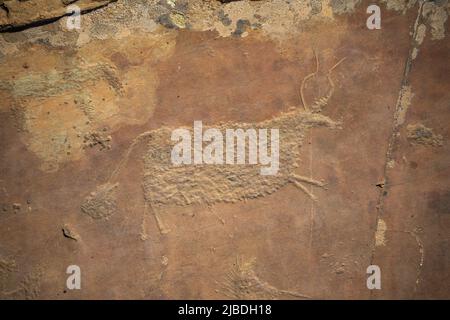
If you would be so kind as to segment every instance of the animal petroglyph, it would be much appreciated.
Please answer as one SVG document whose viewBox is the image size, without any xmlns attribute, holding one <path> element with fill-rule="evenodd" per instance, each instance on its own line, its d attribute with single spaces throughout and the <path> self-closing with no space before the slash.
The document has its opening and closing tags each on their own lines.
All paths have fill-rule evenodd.
<svg viewBox="0 0 450 320">
<path fill-rule="evenodd" d="M 238 257 L 221 285 L 224 294 L 233 299 L 284 299 L 288 297 L 307 299 L 312 297 L 293 291 L 278 289 L 277 288 L 260 279 L 254 270 L 255 266 L 255 259 L 247 260 Z"/>
<path fill-rule="evenodd" d="M 223 132 L 227 129 L 246 129 L 275 128 L 279 129 L 280 150 L 279 161 L 279 170 L 277 174 L 272 176 L 264 176 L 260 175 L 261 164 L 249 165 L 173 165 L 171 161 L 171 151 L 175 143 L 170 139 L 173 128 L 165 127 L 143 133 L 135 138 L 109 179 L 110 184 L 117 180 L 120 170 L 125 166 L 132 151 L 142 141 L 147 141 L 147 148 L 144 157 L 144 167 L 143 188 L 146 207 L 153 212 L 161 232 L 165 234 L 169 231 L 164 225 L 159 214 L 161 208 L 172 206 L 184 206 L 196 204 L 205 205 L 210 205 L 221 202 L 229 203 L 266 196 L 291 183 L 315 201 L 316 197 L 304 186 L 307 184 L 318 187 L 325 187 L 324 182 L 305 177 L 295 173 L 299 165 L 300 148 L 306 131 L 310 128 L 323 126 L 334 129 L 341 127 L 339 123 L 319 113 L 327 104 L 335 89 L 330 73 L 345 59 L 341 60 L 328 70 L 327 75 L 330 87 L 328 93 L 308 107 L 304 95 L 304 88 L 308 81 L 318 73 L 319 67 L 319 61 L 316 54 L 316 71 L 306 76 L 302 82 L 300 90 L 301 99 L 304 109 L 295 107 L 271 119 L 255 123 L 240 123 L 230 122 L 220 123 L 214 127 Z"/>
</svg>

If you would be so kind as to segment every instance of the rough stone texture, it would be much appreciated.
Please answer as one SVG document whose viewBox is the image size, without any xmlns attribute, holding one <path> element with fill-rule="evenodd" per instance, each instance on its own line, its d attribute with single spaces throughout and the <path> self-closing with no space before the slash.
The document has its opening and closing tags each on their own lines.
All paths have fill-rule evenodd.
<svg viewBox="0 0 450 320">
<path fill-rule="evenodd" d="M 63 16 L 72 14 L 72 11 L 67 12 L 70 5 L 76 5 L 83 12 L 95 9 L 106 5 L 114 0 L 0 0 L 0 31 L 7 30 L 14 30 L 21 28 L 28 27 L 55 20 Z"/>
<path fill-rule="evenodd" d="M 450 80 L 449 4 L 447 0 L 435 2 L 380 0 L 382 30 L 366 29 L 368 1 L 296 1 L 268 0 L 254 1 L 120 0 L 81 15 L 81 30 L 66 30 L 66 17 L 16 32 L 0 33 L 0 232 L 0 298 L 7 299 L 185 298 L 280 299 L 335 298 L 350 299 L 449 298 L 450 164 Z M 280 176 L 260 177 L 257 166 L 235 167 L 194 166 L 172 168 L 165 157 L 172 147 L 169 133 L 177 127 L 191 128 L 195 120 L 201 120 L 206 128 L 280 128 Z M 82 269 L 82 290 L 65 290 L 66 268 L 75 263 Z M 368 290 L 366 268 L 373 263 L 381 267 L 382 290 Z M 45 1 L 45 5 L 59 9 L 42 19 L 61 17 L 66 2 Z M 37 20 L 23 11 L 23 16 L 10 16 L 18 26 Z M 11 7 L 39 2 L 3 0 L 0 5 Z M 75 1 L 97 5 L 103 2 Z"/>
</svg>

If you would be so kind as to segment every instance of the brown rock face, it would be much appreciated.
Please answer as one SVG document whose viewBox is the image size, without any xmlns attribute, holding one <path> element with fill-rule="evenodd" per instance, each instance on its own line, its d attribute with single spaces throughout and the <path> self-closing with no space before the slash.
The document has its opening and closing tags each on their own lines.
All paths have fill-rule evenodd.
<svg viewBox="0 0 450 320">
<path fill-rule="evenodd" d="M 11 30 L 48 22 L 60 18 L 60 17 L 72 14 L 72 11 L 68 12 L 67 9 L 69 5 L 75 5 L 79 7 L 82 12 L 95 9 L 107 5 L 107 4 L 117 0 L 2 0 L 0 3 L 0 31 Z"/>
<path fill-rule="evenodd" d="M 0 1 L 1 26 L 15 31 L 0 33 L 0 299 L 390 299 L 450 299 L 450 143 L 450 80 L 449 1 L 432 2 L 384 0 L 378 3 L 381 11 L 381 29 L 367 29 L 367 8 L 373 0 L 299 1 L 274 0 L 254 1 L 175 0 L 59 1 Z M 279 130 L 279 168 L 273 176 L 260 174 L 267 164 L 250 162 L 251 152 L 246 153 L 244 164 L 233 155 L 226 163 L 226 131 L 241 130 Z M 173 163 L 172 152 L 181 140 L 171 136 L 178 128 L 192 138 L 194 122 L 200 121 L 212 139 L 186 147 L 187 155 L 210 147 L 212 140 L 221 142 L 214 153 L 218 162 L 207 162 L 203 152 L 199 163 Z M 66 29 L 67 17 L 62 17 L 71 3 L 85 10 L 78 29 Z M 81 269 L 81 289 L 68 289 L 66 269 L 73 264 Z M 367 288 L 368 267 L 376 265 L 381 272 L 381 290 Z M 267 136 L 264 145 L 267 149 L 277 144 Z M 245 148 L 255 140 L 243 139 Z"/>
</svg>

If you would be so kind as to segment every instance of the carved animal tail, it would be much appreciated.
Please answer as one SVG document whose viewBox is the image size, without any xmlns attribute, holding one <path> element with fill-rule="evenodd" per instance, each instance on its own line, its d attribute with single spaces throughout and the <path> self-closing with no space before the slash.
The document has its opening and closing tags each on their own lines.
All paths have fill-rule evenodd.
<svg viewBox="0 0 450 320">
<path fill-rule="evenodd" d="M 108 182 L 114 181 L 118 176 L 121 170 L 126 164 L 134 148 L 142 141 L 146 138 L 151 135 L 151 131 L 147 131 L 138 135 L 133 141 L 128 148 L 120 161 L 116 167 L 112 172 L 109 179 L 108 178 Z"/>
</svg>

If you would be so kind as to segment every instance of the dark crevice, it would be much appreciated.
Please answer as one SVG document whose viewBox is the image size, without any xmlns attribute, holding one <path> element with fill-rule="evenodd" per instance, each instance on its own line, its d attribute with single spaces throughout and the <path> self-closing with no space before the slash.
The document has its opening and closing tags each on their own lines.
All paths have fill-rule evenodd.
<svg viewBox="0 0 450 320">
<path fill-rule="evenodd" d="M 0 6 L 1 10 L 2 8 L 6 13 L 7 17 L 9 17 L 10 12 L 8 7 L 3 3 L 1 3 Z"/>
<path fill-rule="evenodd" d="M 6 25 L 0 26 L 0 33 L 13 33 L 22 31 L 28 29 L 43 26 L 54 22 L 66 16 L 70 16 L 74 13 L 72 11 L 71 13 L 67 13 L 60 16 L 31 22 L 23 25 L 16 25 L 18 26 L 10 25 Z M 82 10 L 81 10 L 80 14 L 85 14 L 102 8 L 108 5 L 110 3 L 106 3 L 106 4 L 93 8 Z M 0 7 L 4 7 L 4 3 L 3 5 L 0 5 Z M 9 13 L 9 10 L 6 11 Z"/>
<path fill-rule="evenodd" d="M 55 17 L 57 18 L 53 18 L 35 21 L 28 24 L 16 26 L 10 25 L 5 25 L 1 27 L 3 29 L 0 29 L 0 33 L 10 33 L 19 32 L 28 29 L 42 26 L 51 23 L 60 19 L 62 17 Z"/>
</svg>

